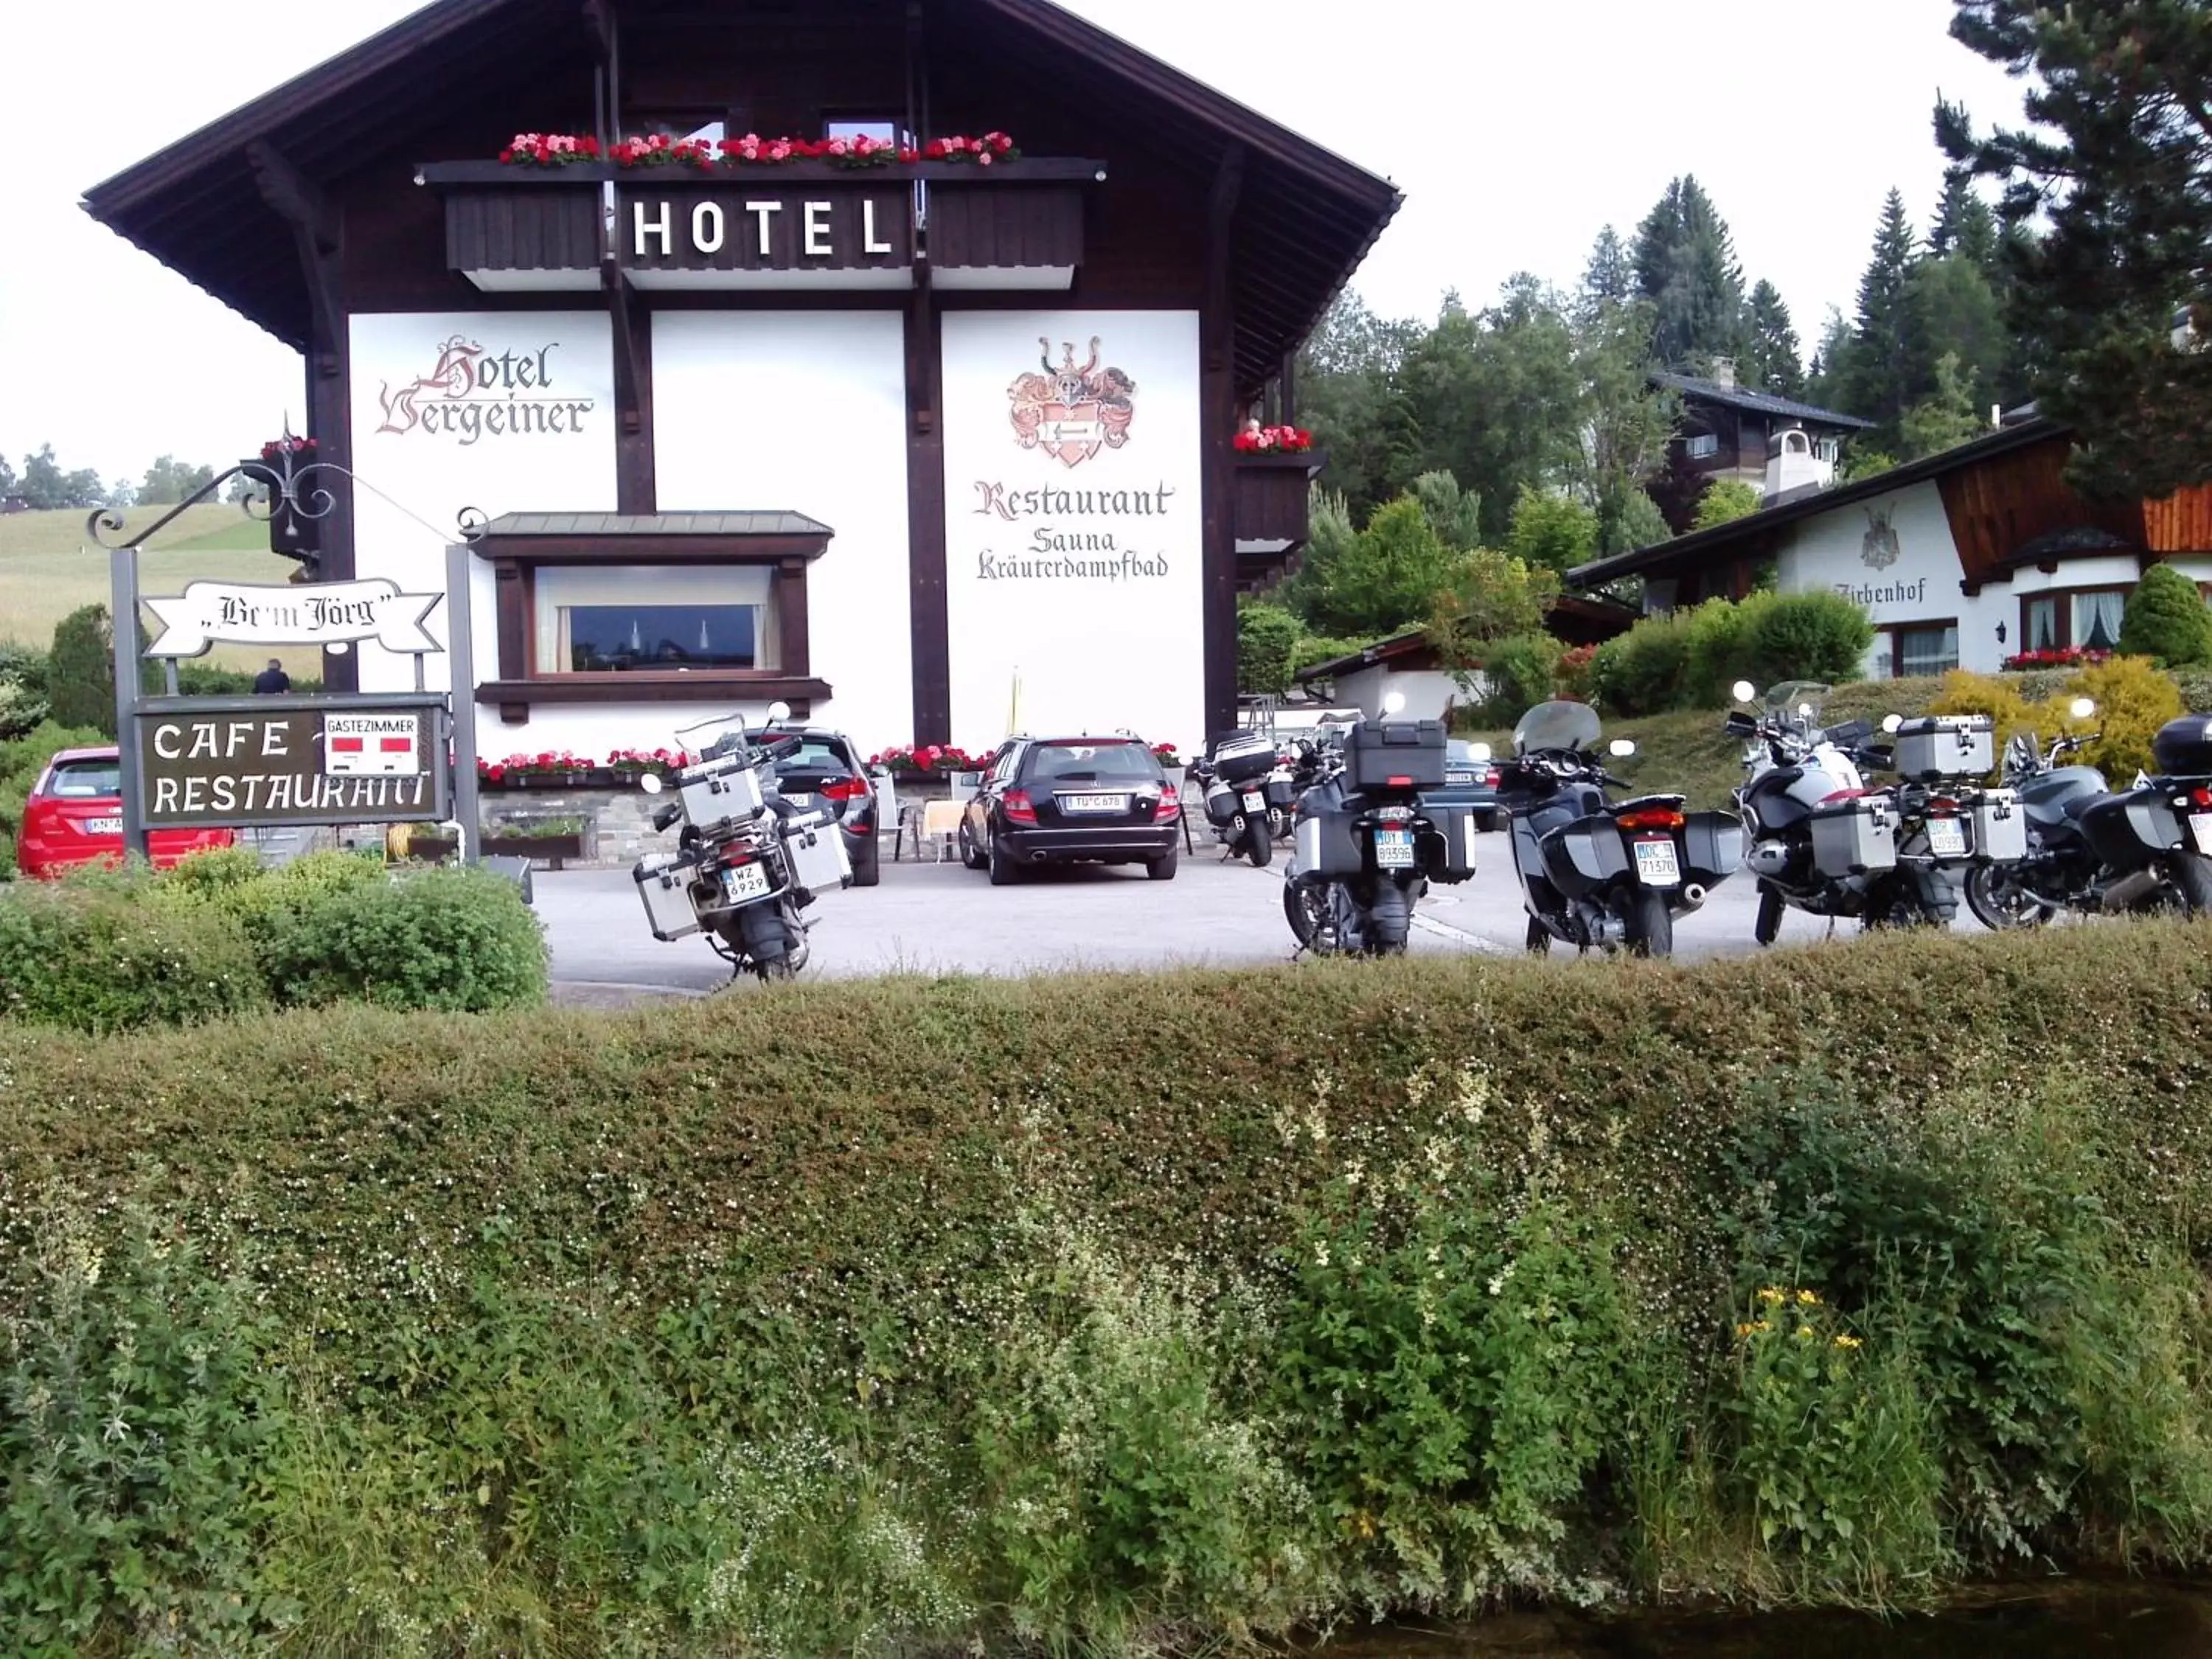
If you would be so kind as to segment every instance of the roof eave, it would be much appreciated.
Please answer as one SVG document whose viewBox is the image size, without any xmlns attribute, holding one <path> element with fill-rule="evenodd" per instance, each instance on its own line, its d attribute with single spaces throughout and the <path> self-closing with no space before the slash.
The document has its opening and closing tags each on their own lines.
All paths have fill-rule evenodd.
<svg viewBox="0 0 2212 1659">
<path fill-rule="evenodd" d="M 1761 510 L 1720 526 L 1568 569 L 1565 580 L 1577 587 L 1592 586 L 1684 557 L 1700 556 L 1739 540 L 1747 541 L 1818 514 L 1912 486 L 1991 457 L 2068 434 L 2072 428 L 2055 420 L 2039 418 L 1991 432 L 1962 445 L 1798 501 Z"/>
</svg>

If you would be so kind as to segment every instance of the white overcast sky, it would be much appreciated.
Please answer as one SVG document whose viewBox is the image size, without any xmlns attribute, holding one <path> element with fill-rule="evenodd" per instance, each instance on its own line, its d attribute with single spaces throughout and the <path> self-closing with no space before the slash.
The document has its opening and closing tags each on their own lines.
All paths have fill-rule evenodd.
<svg viewBox="0 0 2212 1659">
<path fill-rule="evenodd" d="M 1071 0 L 1081 14 L 1397 184 L 1408 199 L 1354 282 L 1379 312 L 1431 317 L 1447 288 L 1480 304 L 1517 270 L 1569 283 L 1605 222 L 1627 234 L 1675 173 L 1696 173 L 1729 219 L 1747 277 L 1777 283 L 1809 351 L 1830 305 L 1849 308 L 1883 194 L 1894 184 L 1923 226 L 1942 183 L 1929 118 L 1939 88 L 1985 118 L 2016 117 L 2021 88 L 1947 37 L 1951 0 L 1762 0 L 1735 9 L 1660 0 Z M 135 476 L 160 452 L 221 465 L 304 414 L 297 356 L 85 216 L 76 203 L 82 190 L 416 9 L 406 1 L 71 0 L 11 7 L 0 61 L 0 125 L 16 156 L 0 222 L 0 451 L 14 460 L 48 441 L 64 465 Z"/>
</svg>

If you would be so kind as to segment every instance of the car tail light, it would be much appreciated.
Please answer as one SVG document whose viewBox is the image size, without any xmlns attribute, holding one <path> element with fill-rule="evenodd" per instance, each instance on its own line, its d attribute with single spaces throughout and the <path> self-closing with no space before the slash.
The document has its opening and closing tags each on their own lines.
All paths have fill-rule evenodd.
<svg viewBox="0 0 2212 1659">
<path fill-rule="evenodd" d="M 1685 824 L 1685 816 L 1680 810 L 1654 808 L 1624 812 L 1619 815 L 1616 821 L 1620 828 L 1631 830 L 1679 830 Z"/>
<path fill-rule="evenodd" d="M 2212 788 L 2198 786 L 2190 793 L 2189 799 L 2193 805 L 2201 809 L 2212 809 Z"/>
<path fill-rule="evenodd" d="M 1002 799 L 1006 817 L 1013 823 L 1033 826 L 1038 823 L 1036 811 L 1027 792 L 1017 789 L 1009 791 Z"/>
<path fill-rule="evenodd" d="M 1155 811 L 1154 823 L 1174 823 L 1180 817 L 1182 807 L 1178 795 L 1171 788 L 1163 793 Z"/>
<path fill-rule="evenodd" d="M 832 780 L 824 784 L 821 792 L 825 798 L 842 802 L 866 797 L 870 793 L 869 787 L 864 779 L 854 777 Z"/>
<path fill-rule="evenodd" d="M 1481 781 L 1484 786 L 1495 787 L 1499 781 L 1499 774 L 1496 769 L 1492 768 L 1485 770 L 1481 775 Z"/>
<path fill-rule="evenodd" d="M 1395 788 L 1409 788 L 1414 786 L 1411 775 L 1393 775 L 1387 779 L 1386 787 Z"/>
</svg>

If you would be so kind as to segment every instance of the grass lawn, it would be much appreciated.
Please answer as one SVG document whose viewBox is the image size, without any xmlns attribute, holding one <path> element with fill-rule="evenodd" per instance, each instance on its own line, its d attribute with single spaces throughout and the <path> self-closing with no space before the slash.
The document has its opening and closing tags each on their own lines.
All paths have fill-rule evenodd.
<svg viewBox="0 0 2212 1659">
<path fill-rule="evenodd" d="M 59 619 L 85 605 L 107 602 L 110 592 L 108 560 L 86 532 L 86 511 L 68 509 L 0 515 L 0 640 L 44 647 Z M 296 564 L 269 550 L 266 525 L 249 519 L 235 504 L 204 503 L 187 510 L 141 554 L 141 592 L 159 595 L 178 592 L 194 577 L 273 584 L 288 580 Z M 258 669 L 270 653 L 278 656 L 293 676 L 321 674 L 320 654 L 318 651 L 218 645 L 206 660 L 226 667 Z M 126 512 L 126 533 L 150 522 L 167 508 L 149 507 Z"/>
</svg>

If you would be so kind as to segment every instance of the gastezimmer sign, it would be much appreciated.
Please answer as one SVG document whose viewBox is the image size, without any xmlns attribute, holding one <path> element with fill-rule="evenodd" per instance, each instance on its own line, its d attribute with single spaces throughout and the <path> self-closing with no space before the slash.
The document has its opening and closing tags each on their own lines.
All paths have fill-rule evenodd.
<svg viewBox="0 0 2212 1659">
<path fill-rule="evenodd" d="M 283 698 L 170 698 L 136 713 L 134 735 L 148 828 L 197 828 L 357 823 L 442 819 L 448 815 L 444 699 L 437 695 L 333 695 Z"/>
</svg>

